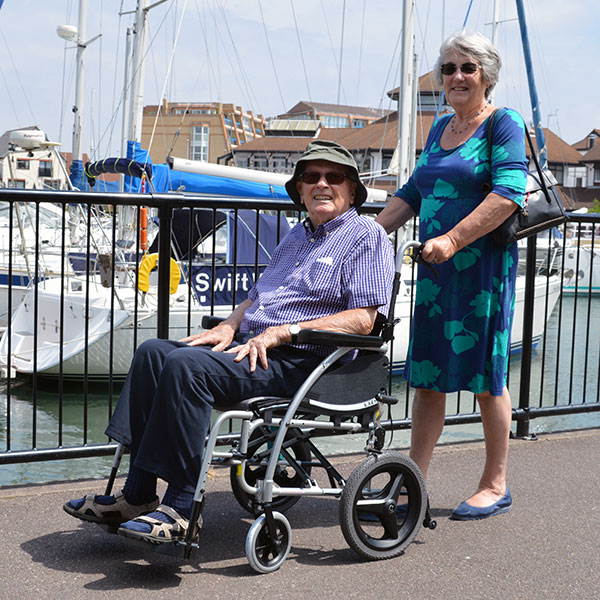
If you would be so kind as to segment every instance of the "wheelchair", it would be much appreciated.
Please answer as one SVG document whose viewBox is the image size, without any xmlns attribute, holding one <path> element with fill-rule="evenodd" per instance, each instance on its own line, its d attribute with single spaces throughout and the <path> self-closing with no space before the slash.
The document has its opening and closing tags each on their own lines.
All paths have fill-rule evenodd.
<svg viewBox="0 0 600 600">
<path fill-rule="evenodd" d="M 233 494 L 242 508 L 256 517 L 246 536 L 245 551 L 250 566 L 260 574 L 276 571 L 288 557 L 292 543 L 292 529 L 284 513 L 304 496 L 331 496 L 339 498 L 339 520 L 346 543 L 361 557 L 368 560 L 381 560 L 399 556 L 413 540 L 422 526 L 434 529 L 437 525 L 431 517 L 424 479 L 418 467 L 410 458 L 399 452 L 384 450 L 385 432 L 380 420 L 385 408 L 399 401 L 385 393 L 389 365 L 388 344 L 393 337 L 395 300 L 400 286 L 400 271 L 406 253 L 418 261 L 420 244 L 411 240 L 403 244 L 398 254 L 389 316 L 380 327 L 379 335 L 359 335 L 304 329 L 298 335 L 298 343 L 334 346 L 336 350 L 324 359 L 303 383 L 292 398 L 258 397 L 248 399 L 218 415 L 208 434 L 186 538 L 169 543 L 183 550 L 183 557 L 187 559 L 199 544 L 194 538 L 195 523 L 200 523 L 211 466 L 229 467 Z M 318 437 L 364 432 L 367 436 L 365 460 L 345 479 L 314 443 Z M 124 448 L 119 445 L 105 493 L 110 494 Z M 206 329 L 213 327 L 222 319 L 205 315 L 201 325 Z M 319 468 L 323 470 L 329 487 L 322 487 L 314 477 Z M 352 361 L 339 360 L 350 353 L 358 354 Z"/>
</svg>

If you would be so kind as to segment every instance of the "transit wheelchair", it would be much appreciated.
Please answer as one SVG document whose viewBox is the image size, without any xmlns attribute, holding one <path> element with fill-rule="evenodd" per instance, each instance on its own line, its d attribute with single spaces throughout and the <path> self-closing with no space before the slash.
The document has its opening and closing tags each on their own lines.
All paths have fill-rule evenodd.
<svg viewBox="0 0 600 600">
<path fill-rule="evenodd" d="M 434 530 L 436 523 L 431 517 L 424 479 L 418 467 L 410 458 L 399 452 L 384 450 L 385 434 L 381 419 L 385 406 L 396 405 L 397 399 L 386 394 L 386 383 L 389 369 L 388 344 L 393 338 L 395 300 L 399 290 L 401 267 L 406 253 L 419 261 L 420 243 L 411 241 L 403 244 L 398 254 L 389 315 L 376 335 L 356 335 L 304 329 L 298 335 L 298 343 L 327 345 L 337 347 L 307 378 L 292 398 L 266 397 L 251 398 L 218 415 L 208 434 L 186 539 L 169 544 L 183 549 L 183 558 L 189 558 L 193 549 L 200 546 L 195 540 L 193 523 L 200 523 L 211 465 L 229 467 L 232 491 L 241 507 L 256 517 L 246 536 L 245 550 L 250 566 L 261 574 L 277 570 L 287 558 L 292 544 L 291 526 L 284 513 L 304 496 L 332 496 L 340 499 L 339 518 L 345 540 L 358 555 L 369 560 L 389 559 L 400 555 L 413 540 L 422 525 Z M 367 433 L 366 459 L 345 479 L 313 442 L 320 437 L 350 433 Z M 110 494 L 123 450 L 119 445 L 105 493 Z M 320 487 L 315 478 L 318 469 L 322 469 L 329 487 Z M 201 321 L 204 328 L 214 327 L 221 319 L 208 316 Z M 351 361 L 340 361 L 341 357 L 356 350 L 358 355 Z"/>
</svg>

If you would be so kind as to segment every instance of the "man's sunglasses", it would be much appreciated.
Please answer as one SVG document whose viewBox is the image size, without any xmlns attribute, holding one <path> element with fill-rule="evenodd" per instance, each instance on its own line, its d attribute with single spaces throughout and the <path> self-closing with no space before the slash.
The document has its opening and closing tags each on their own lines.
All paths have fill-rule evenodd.
<svg viewBox="0 0 600 600">
<path fill-rule="evenodd" d="M 352 178 L 343 173 L 337 172 L 328 172 L 323 174 L 316 171 L 303 171 L 298 177 L 302 182 L 309 185 L 313 185 L 319 182 L 323 176 L 329 185 L 341 185 L 346 178 L 352 180 Z"/>
<path fill-rule="evenodd" d="M 477 64 L 470 62 L 465 63 L 461 65 L 457 65 L 451 62 L 442 64 L 440 68 L 443 75 L 451 75 L 455 73 L 459 68 L 463 74 L 471 75 L 475 73 L 479 68 Z"/>
</svg>

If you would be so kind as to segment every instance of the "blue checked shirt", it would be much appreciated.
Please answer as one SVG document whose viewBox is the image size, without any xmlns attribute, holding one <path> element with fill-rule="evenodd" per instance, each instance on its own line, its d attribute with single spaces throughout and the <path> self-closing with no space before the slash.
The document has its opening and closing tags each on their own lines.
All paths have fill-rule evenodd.
<svg viewBox="0 0 600 600">
<path fill-rule="evenodd" d="M 331 315 L 346 310 L 376 306 L 384 316 L 388 313 L 394 270 L 394 255 L 392 246 L 383 228 L 372 220 L 357 213 L 352 207 L 334 219 L 318 226 L 313 232 L 308 218 L 291 229 L 276 249 L 269 265 L 249 292 L 248 297 L 254 304 L 245 312 L 240 328 L 241 333 L 259 334 L 270 326 L 311 320 Z M 313 350 L 320 355 L 328 355 L 332 348 L 298 346 Z"/>
</svg>

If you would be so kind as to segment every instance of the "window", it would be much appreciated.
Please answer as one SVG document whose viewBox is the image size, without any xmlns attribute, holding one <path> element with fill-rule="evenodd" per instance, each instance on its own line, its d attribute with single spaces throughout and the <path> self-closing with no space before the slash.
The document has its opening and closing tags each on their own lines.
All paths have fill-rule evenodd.
<svg viewBox="0 0 600 600">
<path fill-rule="evenodd" d="M 47 188 L 56 190 L 60 190 L 61 188 L 61 180 L 57 179 L 45 179 L 44 182 L 44 188 Z"/>
<path fill-rule="evenodd" d="M 559 184 L 563 184 L 564 180 L 564 169 L 563 165 L 553 165 L 549 168 L 554 175 Z"/>
<path fill-rule="evenodd" d="M 196 126 L 192 128 L 191 153 L 192 160 L 197 160 L 207 162 L 209 158 L 209 126 Z"/>
<path fill-rule="evenodd" d="M 274 157 L 272 160 L 272 166 L 274 171 L 279 172 L 285 172 L 286 168 L 286 159 L 283 157 Z"/>
<path fill-rule="evenodd" d="M 347 117 L 325 115 L 321 116 L 322 127 L 331 128 L 344 128 L 349 126 L 349 121 Z"/>
<path fill-rule="evenodd" d="M 193 109 L 189 110 L 190 115 L 191 114 L 199 114 L 216 115 L 217 113 L 216 109 Z"/>
<path fill-rule="evenodd" d="M 16 164 L 16 168 L 19 170 L 29 170 L 30 166 L 30 161 L 26 159 L 17 159 Z"/>
<path fill-rule="evenodd" d="M 40 161 L 39 166 L 39 177 L 52 177 L 52 165 L 51 161 Z"/>
<path fill-rule="evenodd" d="M 352 120 L 352 127 L 355 128 L 362 128 L 366 126 L 368 122 L 364 119 L 356 119 L 356 118 Z"/>
<path fill-rule="evenodd" d="M 594 184 L 600 184 L 600 165 L 597 164 L 594 169 Z"/>
<path fill-rule="evenodd" d="M 9 179 L 8 182 L 8 187 L 14 189 L 25 189 L 25 180 L 20 179 L 14 180 L 16 179 Z"/>
<path fill-rule="evenodd" d="M 267 169 L 268 167 L 268 162 L 267 158 L 263 158 L 255 157 L 253 161 L 254 167 L 256 169 Z"/>
</svg>

